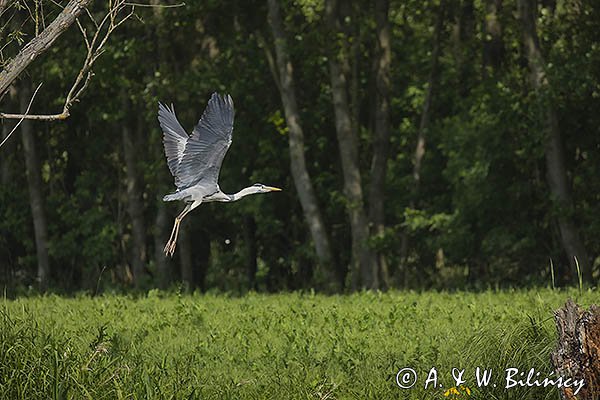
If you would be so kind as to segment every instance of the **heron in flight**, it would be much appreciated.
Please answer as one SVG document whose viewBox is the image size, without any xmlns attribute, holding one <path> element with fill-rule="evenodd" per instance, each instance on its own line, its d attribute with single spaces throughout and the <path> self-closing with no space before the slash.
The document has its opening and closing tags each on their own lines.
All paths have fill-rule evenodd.
<svg viewBox="0 0 600 400">
<path fill-rule="evenodd" d="M 232 142 L 234 107 L 232 99 L 229 95 L 222 96 L 213 93 L 202 116 L 189 136 L 177 120 L 173 104 L 170 108 L 159 102 L 158 118 L 163 134 L 163 141 L 168 167 L 175 180 L 176 192 L 163 197 L 163 201 L 183 200 L 186 204 L 182 212 L 176 217 L 170 238 L 164 249 L 165 255 L 174 256 L 180 223 L 185 216 L 202 203 L 209 202 L 233 202 L 251 194 L 281 191 L 281 189 L 257 183 L 245 188 L 234 194 L 226 194 L 222 192 L 218 184 L 219 173 L 224 157 Z"/>
</svg>

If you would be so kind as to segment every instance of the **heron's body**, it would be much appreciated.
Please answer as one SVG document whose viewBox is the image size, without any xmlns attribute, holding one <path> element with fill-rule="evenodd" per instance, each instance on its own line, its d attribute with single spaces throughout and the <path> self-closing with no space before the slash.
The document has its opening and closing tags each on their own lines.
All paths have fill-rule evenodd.
<svg viewBox="0 0 600 400">
<path fill-rule="evenodd" d="M 180 222 L 188 213 L 204 202 L 230 202 L 238 200 L 250 194 L 263 193 L 282 190 L 277 188 L 266 186 L 258 183 L 230 195 L 222 192 L 218 184 L 219 173 L 223 159 L 232 141 L 234 112 L 233 101 L 229 95 L 223 96 L 213 93 L 207 107 L 198 123 L 190 135 L 184 130 L 178 121 L 173 107 L 169 108 L 159 103 L 159 110 L 158 119 L 163 132 L 163 140 L 168 167 L 175 179 L 176 192 L 165 196 L 163 201 L 172 201 L 183 200 L 187 205 L 175 220 L 171 236 L 165 247 L 165 254 L 174 255 Z"/>
<path fill-rule="evenodd" d="M 192 202 L 197 203 L 217 201 L 225 202 L 232 201 L 232 195 L 228 195 L 222 192 L 218 186 L 216 192 L 210 193 L 212 188 L 199 184 L 192 187 L 164 196 L 163 201 L 173 201 L 182 200 L 186 202 Z"/>
</svg>

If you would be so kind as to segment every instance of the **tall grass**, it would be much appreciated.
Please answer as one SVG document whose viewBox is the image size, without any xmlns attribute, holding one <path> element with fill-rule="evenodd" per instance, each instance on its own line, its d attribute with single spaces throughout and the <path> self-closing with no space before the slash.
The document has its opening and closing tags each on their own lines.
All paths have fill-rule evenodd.
<svg viewBox="0 0 600 400">
<path fill-rule="evenodd" d="M 598 300 L 597 292 L 544 290 L 471 293 L 362 293 L 346 296 L 324 296 L 298 293 L 274 295 L 251 294 L 238 298 L 210 295 L 183 296 L 153 291 L 141 298 L 108 295 L 97 297 L 65 298 L 50 296 L 4 300 L 0 307 L 0 399 L 219 399 L 445 399 L 444 391 L 453 385 L 452 368 L 464 369 L 472 399 L 536 399 L 557 398 L 557 389 L 488 387 L 477 388 L 472 377 L 477 366 L 500 372 L 510 367 L 549 372 L 549 355 L 555 340 L 552 312 L 570 296 L 585 305 Z M 400 389 L 396 383 L 396 373 L 404 367 L 413 368 L 419 375 L 418 384 L 411 389 Z M 441 387 L 423 389 L 426 375 L 435 366 Z"/>
</svg>

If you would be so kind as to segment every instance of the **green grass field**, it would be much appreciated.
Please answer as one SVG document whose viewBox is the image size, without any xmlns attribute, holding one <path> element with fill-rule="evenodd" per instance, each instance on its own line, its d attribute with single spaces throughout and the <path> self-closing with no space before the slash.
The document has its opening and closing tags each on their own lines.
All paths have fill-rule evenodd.
<svg viewBox="0 0 600 400">
<path fill-rule="evenodd" d="M 552 312 L 571 297 L 584 307 L 600 300 L 599 292 L 540 290 L 473 293 L 394 292 L 328 296 L 295 293 L 275 295 L 248 294 L 242 297 L 219 295 L 180 295 L 153 291 L 142 297 L 115 295 L 68 298 L 50 296 L 2 300 L 0 328 L 0 399 L 316 399 L 558 399 L 557 389 L 530 387 L 505 388 L 504 371 L 511 366 L 526 371 L 533 367 L 543 376 L 550 371 L 549 353 L 555 346 L 555 332 Z M 451 368 L 466 369 L 463 378 L 472 395 L 443 395 L 453 384 Z M 401 389 L 396 382 L 397 371 L 407 367 L 418 373 L 417 383 L 410 389 Z M 498 386 L 477 387 L 473 372 L 477 366 L 492 370 L 492 381 Z M 438 373 L 437 388 L 423 386 L 433 366 Z"/>
</svg>

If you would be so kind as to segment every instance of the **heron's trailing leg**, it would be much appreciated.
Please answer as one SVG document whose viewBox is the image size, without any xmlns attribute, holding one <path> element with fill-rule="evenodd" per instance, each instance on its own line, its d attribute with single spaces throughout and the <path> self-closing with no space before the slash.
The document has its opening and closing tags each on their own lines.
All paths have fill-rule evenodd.
<svg viewBox="0 0 600 400">
<path fill-rule="evenodd" d="M 179 231 L 180 224 L 182 220 L 187 214 L 191 209 L 192 204 L 190 202 L 184 209 L 175 219 L 174 225 L 169 239 L 164 248 L 165 255 L 169 255 L 172 257 L 174 253 L 176 246 L 177 239 Z"/>
<path fill-rule="evenodd" d="M 170 237 L 165 246 L 163 251 L 165 252 L 165 255 L 169 255 L 171 244 L 175 234 L 176 229 L 179 224 L 180 220 L 179 217 L 180 216 L 176 217 Z"/>
</svg>

